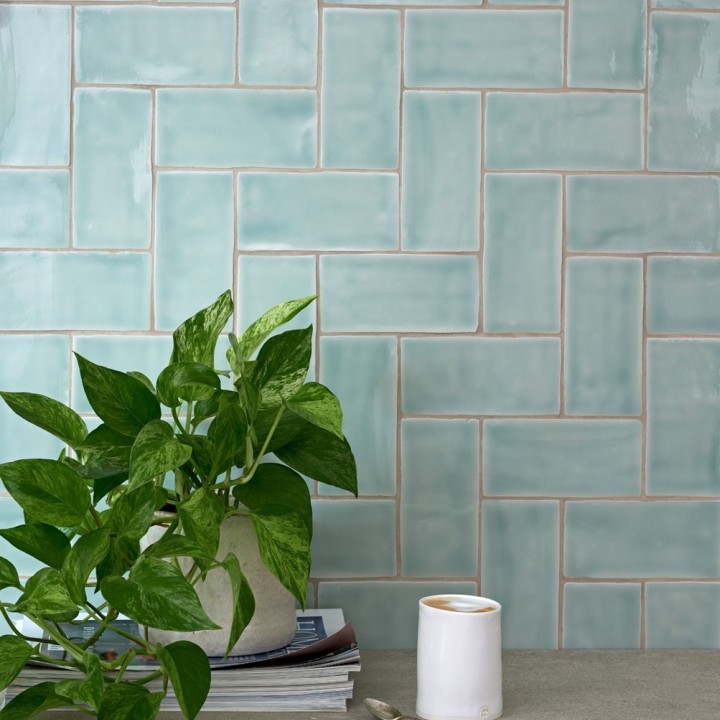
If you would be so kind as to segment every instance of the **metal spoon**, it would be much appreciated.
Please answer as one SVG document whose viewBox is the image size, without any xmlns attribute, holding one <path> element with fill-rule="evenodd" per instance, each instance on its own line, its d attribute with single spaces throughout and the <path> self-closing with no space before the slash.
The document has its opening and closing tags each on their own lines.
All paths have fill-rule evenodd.
<svg viewBox="0 0 720 720">
<path fill-rule="evenodd" d="M 418 720 L 416 716 L 412 715 L 405 715 L 394 707 L 384 702 L 370 698 L 365 698 L 364 702 L 370 713 L 380 720 Z"/>
</svg>

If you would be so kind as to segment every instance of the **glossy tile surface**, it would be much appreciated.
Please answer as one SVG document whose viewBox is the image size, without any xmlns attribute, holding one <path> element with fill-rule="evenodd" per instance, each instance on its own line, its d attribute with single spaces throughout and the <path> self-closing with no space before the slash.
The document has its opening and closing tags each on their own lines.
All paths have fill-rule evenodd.
<svg viewBox="0 0 720 720">
<path fill-rule="evenodd" d="M 554 414 L 559 411 L 559 376 L 560 354 L 559 342 L 553 338 L 406 338 L 401 341 L 401 390 L 404 411 L 415 413 L 448 414 L 519 415 Z"/>
<path fill-rule="evenodd" d="M 687 9 L 691 8 L 704 9 L 716 9 L 720 8 L 720 0 L 652 0 L 652 4 L 654 7 L 665 8 L 674 8 Z"/>
<path fill-rule="evenodd" d="M 567 413 L 575 415 L 638 415 L 641 408 L 643 268 L 641 260 L 616 258 L 572 258 L 567 261 L 565 370 L 565 395 Z"/>
<path fill-rule="evenodd" d="M 321 108 L 321 162 L 323 167 L 396 168 L 398 160 L 400 77 L 400 13 L 389 10 L 334 9 L 324 9 L 323 52 L 323 74 Z"/>
<path fill-rule="evenodd" d="M 641 168 L 643 151 L 642 128 L 643 103 L 641 96 L 615 93 L 547 93 L 489 93 L 487 97 L 486 131 L 487 165 L 489 169 L 604 170 L 631 170 Z"/>
<path fill-rule="evenodd" d="M 720 143 L 717 136 L 720 131 L 720 87 L 717 69 L 720 59 L 720 16 L 716 14 L 654 13 L 651 20 L 651 54 L 649 108 L 649 166 L 653 169 L 676 170 L 720 170 Z"/>
<path fill-rule="evenodd" d="M 505 501 L 487 500 L 483 503 L 481 525 L 482 533 L 481 594 L 496 600 L 502 604 L 502 642 L 504 648 L 556 649 L 558 640 L 558 603 L 557 580 L 559 569 L 559 503 L 552 501 Z"/>
<path fill-rule="evenodd" d="M 222 293 L 233 286 L 233 222 L 232 173 L 196 173 L 168 172 L 158 174 L 157 183 L 156 237 L 155 310 L 157 329 L 172 330 L 185 319 L 211 303 Z M 182 281 L 192 277 L 192 282 Z"/>
<path fill-rule="evenodd" d="M 446 255 L 383 256 L 361 255 L 328 255 L 320 258 L 320 280 L 324 299 L 321 309 L 322 328 L 327 332 L 370 331 L 378 332 L 391 331 L 450 332 L 474 331 L 477 325 L 479 294 L 477 261 L 475 257 Z"/>
<path fill-rule="evenodd" d="M 296 167 L 309 167 L 315 165 L 316 147 L 315 135 L 316 119 L 316 96 L 312 90 L 281 90 L 267 91 L 224 89 L 166 89 L 157 92 L 157 161 L 160 165 L 221 167 L 244 166 L 269 167 L 273 166 Z"/>
<path fill-rule="evenodd" d="M 409 10 L 406 15 L 405 80 L 408 87 L 464 87 L 483 88 L 487 87 L 520 88 L 557 87 L 562 84 L 563 16 L 560 11 L 532 11 L 484 12 L 453 10 Z"/>
<path fill-rule="evenodd" d="M 639 421 L 629 420 L 486 420 L 484 424 L 483 465 L 484 491 L 486 495 L 513 496 L 607 496 L 639 494 L 641 486 L 641 459 L 642 429 Z"/>
<path fill-rule="evenodd" d="M 243 250 L 390 250 L 398 247 L 398 175 L 386 173 L 275 173 L 241 173 L 238 178 L 239 247 Z"/>
<path fill-rule="evenodd" d="M 567 583 L 565 587 L 563 608 L 564 622 L 563 647 L 567 649 L 638 649 L 640 645 L 641 605 L 641 585 L 633 583 Z"/>
<path fill-rule="evenodd" d="M 399 6 L 408 5 L 416 6 L 431 5 L 435 6 L 452 5 L 458 5 L 458 0 L 364 0 L 362 4 L 370 6 L 375 5 L 395 5 Z M 350 4 L 354 5 L 358 4 L 356 0 L 329 0 L 324 4 L 329 5 L 346 5 Z M 462 0 L 462 6 L 479 6 L 489 0 Z"/>
<path fill-rule="evenodd" d="M 662 495 L 720 495 L 720 447 L 716 429 L 720 423 L 720 407 L 717 389 L 717 369 L 720 365 L 720 340 L 655 340 L 648 341 L 648 418 L 647 477 L 648 493 Z"/>
<path fill-rule="evenodd" d="M 69 7 L 13 4 L 0 7 L 0 87 L 3 101 L 0 105 L 0 164 L 24 166 L 41 165 L 66 165 L 69 159 L 71 11 Z"/>
<path fill-rule="evenodd" d="M 0 247 L 28 248 L 59 247 L 68 245 L 69 223 L 69 173 L 65 170 L 0 170 Z"/>
<path fill-rule="evenodd" d="M 479 94 L 463 93 L 405 92 L 404 103 L 402 230 L 402 249 L 424 251 L 477 250 L 479 246 L 481 139 L 481 100 Z"/>
<path fill-rule="evenodd" d="M 92 248 L 148 248 L 150 239 L 152 179 L 151 158 L 152 97 L 150 91 L 140 90 L 80 88 L 75 93 L 73 199 L 74 226 L 74 244 L 79 247 Z M 103 166 L 103 173 L 97 173 L 98 162 Z"/>
<path fill-rule="evenodd" d="M 569 38 L 568 81 L 571 86 L 609 88 L 640 89 L 644 87 L 645 71 L 646 0 L 572 0 L 569 5 Z"/>
<path fill-rule="evenodd" d="M 717 177 L 680 175 L 631 176 L 611 175 L 576 175 L 567 178 L 568 225 L 567 230 L 568 250 L 580 252 L 658 252 L 674 251 L 686 253 L 715 252 L 720 248 L 720 181 Z"/>
<path fill-rule="evenodd" d="M 318 578 L 371 577 L 394 576 L 396 572 L 395 531 L 395 502 L 388 500 L 314 500 L 313 509 L 312 576 Z"/>
<path fill-rule="evenodd" d="M 475 577 L 477 570 L 479 503 L 479 425 L 478 420 L 460 420 L 406 419 L 401 422 L 401 439 L 403 480 L 400 510 L 402 569 L 403 575 L 413 577 Z"/>
<path fill-rule="evenodd" d="M 78 81 L 98 83 L 210 84 L 231 83 L 235 80 L 234 64 L 236 12 L 230 8 L 153 7 L 118 7 L 79 7 L 76 14 L 76 73 Z"/>
<path fill-rule="evenodd" d="M 668 501 L 642 502 L 623 501 L 615 502 L 604 501 L 582 502 L 570 501 L 566 506 L 565 551 L 565 572 L 568 577 L 619 578 L 662 578 L 666 577 L 689 578 L 717 577 L 720 570 L 720 555 L 707 550 L 720 542 L 720 502 Z"/>
<path fill-rule="evenodd" d="M 320 342 L 320 382 L 331 388 L 340 400 L 343 410 L 343 431 L 353 450 L 358 470 L 358 487 L 360 495 L 394 495 L 396 490 L 397 408 L 397 340 L 393 337 L 380 336 L 372 337 L 335 336 L 322 338 Z M 322 486 L 322 494 L 343 494 L 330 486 Z"/>
<path fill-rule="evenodd" d="M 560 310 L 562 247 L 562 192 L 560 175 L 490 175 L 485 176 L 484 199 L 485 220 L 484 237 L 484 305 L 484 332 L 560 332 Z"/>
<path fill-rule="evenodd" d="M 505 5 L 509 6 L 516 5 L 525 5 L 530 6 L 534 5 L 559 6 L 564 4 L 566 0 L 486 0 L 487 5 Z"/>
</svg>

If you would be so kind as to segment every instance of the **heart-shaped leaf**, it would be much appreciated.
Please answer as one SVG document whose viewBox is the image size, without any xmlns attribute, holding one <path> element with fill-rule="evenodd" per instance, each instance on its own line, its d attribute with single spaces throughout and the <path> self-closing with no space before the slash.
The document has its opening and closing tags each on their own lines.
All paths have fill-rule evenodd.
<svg viewBox="0 0 720 720">
<path fill-rule="evenodd" d="M 329 389 L 318 383 L 310 382 L 301 387 L 299 391 L 290 399 L 285 399 L 285 405 L 300 417 L 317 426 L 337 436 L 341 440 L 345 439 L 342 430 L 342 423 L 343 415 L 339 400 Z"/>
<path fill-rule="evenodd" d="M 96 593 L 105 577 L 123 575 L 132 567 L 140 554 L 139 542 L 122 537 L 111 537 L 109 550 L 106 556 L 97 567 L 97 584 Z"/>
<path fill-rule="evenodd" d="M 52 568 L 44 568 L 33 575 L 26 583 L 24 591 L 11 609 L 17 612 L 25 613 L 56 622 L 64 622 L 74 619 L 78 613 L 78 608 L 71 598 L 59 572 Z"/>
<path fill-rule="evenodd" d="M 17 676 L 33 653 L 33 648 L 24 640 L 14 635 L 5 635 L 0 638 L 0 691 L 8 687 Z"/>
<path fill-rule="evenodd" d="M 233 620 L 225 655 L 227 657 L 252 619 L 255 611 L 255 598 L 245 576 L 242 572 L 238 559 L 233 553 L 229 553 L 221 563 L 230 578 L 233 595 Z"/>
<path fill-rule="evenodd" d="M 158 715 L 163 694 L 159 692 L 151 693 L 139 684 L 124 682 L 107 684 L 98 709 L 98 720 L 155 720 Z"/>
<path fill-rule="evenodd" d="M 56 684 L 52 682 L 43 682 L 28 688 L 14 697 L 0 713 L 0 720 L 27 720 L 49 709 L 74 705 L 72 701 L 55 693 Z"/>
<path fill-rule="evenodd" d="M 128 579 L 116 576 L 105 578 L 101 585 L 101 590 L 106 600 L 120 611 L 140 624 L 164 630 L 187 631 L 219 628 L 205 613 L 194 589 L 185 579 L 181 571 L 165 561 L 152 557 L 142 556 L 131 570 Z"/>
<path fill-rule="evenodd" d="M 82 455 L 84 470 L 75 470 L 85 477 L 96 478 L 102 478 L 128 472 L 133 438 L 120 434 L 105 424 L 101 424 L 86 437 L 79 449 Z"/>
<path fill-rule="evenodd" d="M 57 694 L 75 701 L 86 704 L 97 711 L 102 700 L 104 689 L 104 680 L 99 658 L 91 653 L 87 653 L 82 657 L 85 669 L 85 678 L 81 680 L 67 680 L 57 683 L 55 690 Z"/>
<path fill-rule="evenodd" d="M 220 378 L 211 367 L 195 362 L 184 361 L 174 363 L 166 367 L 160 374 L 157 380 L 158 397 L 163 404 L 169 407 L 176 407 L 181 404 L 181 399 L 190 400 L 204 399 L 212 396 L 213 392 L 220 388 Z"/>
<path fill-rule="evenodd" d="M 106 557 L 110 548 L 110 527 L 102 527 L 80 537 L 65 558 L 61 571 L 61 575 L 67 587 L 72 600 L 81 606 L 86 602 L 85 586 L 91 573 Z"/>
<path fill-rule="evenodd" d="M 16 569 L 12 563 L 4 557 L 0 557 L 0 590 L 10 587 L 21 588 L 19 577 Z"/>
<path fill-rule="evenodd" d="M 21 551 L 39 560 L 44 564 L 59 570 L 70 548 L 70 543 L 65 534 L 53 526 L 41 523 L 28 524 L 0 530 L 0 536 Z"/>
<path fill-rule="evenodd" d="M 235 394 L 232 400 L 226 396 L 221 397 L 216 417 L 212 425 L 213 451 L 213 462 L 210 475 L 213 479 L 232 466 L 237 452 L 244 445 L 247 432 L 247 424 L 244 411 L 237 400 L 237 395 Z"/>
<path fill-rule="evenodd" d="M 18 392 L 0 392 L 0 395 L 14 412 L 27 421 L 54 435 L 75 449 L 82 443 L 88 432 L 85 422 L 78 414 L 64 404 L 53 399 L 39 394 Z"/>
<path fill-rule="evenodd" d="M 204 704 L 210 689 L 211 679 L 211 673 L 209 661 L 204 651 L 192 642 L 186 641 L 178 641 L 158 649 L 158 659 L 167 672 L 173 687 L 179 705 L 185 718 L 189 720 L 194 720 Z"/>
<path fill-rule="evenodd" d="M 192 448 L 179 442 L 175 437 L 172 427 L 164 421 L 157 420 L 149 423 L 139 432 L 132 447 L 130 459 L 130 466 L 129 487 L 135 487 L 182 465 L 190 459 L 192 452 Z"/>
<path fill-rule="evenodd" d="M 179 507 L 178 511 L 184 532 L 188 539 L 201 549 L 201 556 L 196 557 L 195 561 L 202 570 L 206 570 L 210 563 L 209 559 L 214 559 L 218 549 L 219 542 L 220 526 L 224 518 L 225 506 L 225 501 L 206 486 L 196 491 Z"/>
<path fill-rule="evenodd" d="M 144 536 L 152 523 L 155 510 L 155 485 L 151 481 L 125 492 L 114 502 L 107 524 L 112 533 L 118 537 L 131 541 L 136 541 Z"/>
<path fill-rule="evenodd" d="M 179 535 L 166 532 L 159 540 L 146 548 L 144 552 L 146 556 L 159 558 L 166 557 L 197 557 L 202 556 L 203 551 L 198 545 L 183 535 Z M 212 557 L 206 558 L 211 561 Z"/>
</svg>

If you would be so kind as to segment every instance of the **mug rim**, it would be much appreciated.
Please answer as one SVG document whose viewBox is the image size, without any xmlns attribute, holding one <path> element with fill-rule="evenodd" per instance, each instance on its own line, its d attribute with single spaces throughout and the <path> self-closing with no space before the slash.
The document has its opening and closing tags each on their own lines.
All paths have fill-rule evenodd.
<svg viewBox="0 0 720 720">
<path fill-rule="evenodd" d="M 463 616 L 492 615 L 492 613 L 462 612 L 455 612 L 429 605 L 425 601 L 439 598 L 443 598 L 463 600 L 470 600 L 474 602 L 481 601 L 492 606 L 495 611 L 501 611 L 502 607 L 498 601 L 483 596 L 477 595 L 450 593 L 437 593 L 439 594 L 427 595 L 418 600 L 418 605 L 425 608 L 429 611 L 444 613 L 450 613 L 457 616 Z"/>
</svg>

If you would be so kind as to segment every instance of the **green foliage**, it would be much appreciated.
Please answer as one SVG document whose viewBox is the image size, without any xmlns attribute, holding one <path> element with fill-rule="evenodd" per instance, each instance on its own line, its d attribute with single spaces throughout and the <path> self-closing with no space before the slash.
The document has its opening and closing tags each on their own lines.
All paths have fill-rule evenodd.
<svg viewBox="0 0 720 720">
<path fill-rule="evenodd" d="M 228 370 L 215 369 L 216 346 L 234 311 L 230 292 L 181 324 L 173 335 L 173 354 L 155 384 L 139 371 L 121 372 L 76 355 L 85 394 L 102 424 L 90 432 L 78 414 L 54 399 L 27 392 L 0 392 L 0 396 L 17 415 L 59 438 L 71 448 L 56 459 L 26 459 L 0 464 L 0 480 L 25 514 L 24 524 L 0 530 L 0 536 L 44 566 L 24 583 L 10 561 L 0 557 L 0 588 L 18 588 L 20 595 L 14 603 L 0 601 L 0 610 L 23 613 L 66 650 L 67 663 L 82 673 L 59 683 L 42 683 L 18 695 L 0 714 L 0 720 L 23 720 L 53 707 L 71 706 L 104 720 L 154 720 L 165 692 L 149 693 L 141 683 L 124 681 L 124 671 L 134 652 L 156 656 L 165 687 L 171 683 L 185 718 L 195 718 L 206 699 L 210 683 L 209 662 L 200 648 L 186 640 L 162 647 L 134 637 L 136 649 L 114 662 L 96 656 L 92 647 L 97 638 L 75 643 L 58 624 L 87 614 L 104 624 L 123 614 L 147 627 L 184 632 L 218 628 L 204 610 L 193 585 L 220 572 L 229 576 L 233 599 L 233 626 L 226 629 L 228 654 L 254 616 L 256 600 L 235 554 L 217 559 L 221 523 L 232 514 L 251 518 L 263 563 L 303 605 L 310 568 L 312 506 L 305 476 L 358 494 L 355 461 L 342 429 L 342 413 L 338 399 L 322 384 L 306 381 L 313 348 L 313 327 L 281 332 L 280 328 L 314 300 L 314 295 L 272 307 L 238 337 L 229 333 Z M 0 637 L 0 684 L 10 684 L 27 659 L 39 659 L 40 648 L 15 635 Z M 164 528 L 158 538 L 141 551 L 140 540 L 157 524 Z M 263 460 L 273 452 L 276 462 Z"/>
</svg>

